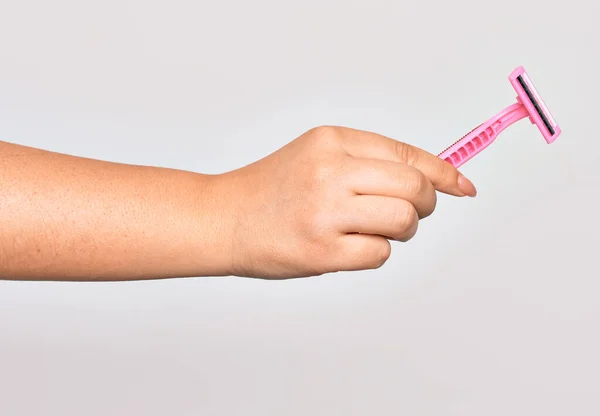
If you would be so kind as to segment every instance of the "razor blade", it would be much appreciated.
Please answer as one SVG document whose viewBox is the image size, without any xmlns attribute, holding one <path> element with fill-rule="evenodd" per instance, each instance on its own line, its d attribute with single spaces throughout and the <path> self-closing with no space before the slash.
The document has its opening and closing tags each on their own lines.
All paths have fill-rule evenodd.
<svg viewBox="0 0 600 416">
<path fill-rule="evenodd" d="M 517 93 L 516 103 L 509 106 L 492 118 L 477 127 L 442 152 L 437 156 L 457 167 L 461 166 L 492 143 L 503 130 L 522 119 L 527 118 L 536 126 L 548 144 L 552 143 L 561 135 L 561 130 L 524 68 L 520 65 L 508 77 L 509 81 Z"/>
</svg>

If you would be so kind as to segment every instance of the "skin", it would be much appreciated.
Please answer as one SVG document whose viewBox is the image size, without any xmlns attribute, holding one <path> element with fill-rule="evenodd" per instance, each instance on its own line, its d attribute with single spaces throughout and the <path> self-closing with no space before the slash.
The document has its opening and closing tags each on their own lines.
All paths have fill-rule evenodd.
<svg viewBox="0 0 600 416">
<path fill-rule="evenodd" d="M 407 242 L 415 235 L 420 220 L 432 214 L 436 204 L 436 191 L 460 197 L 476 195 L 475 187 L 450 164 L 419 148 L 373 133 L 340 127 L 322 126 L 308 131 L 277 151 L 245 167 L 216 176 L 163 168 L 128 165 L 66 155 L 0 141 L 0 278 L 18 280 L 60 280 L 77 281 L 132 280 L 199 276 L 234 276 L 277 279 L 305 277 L 340 271 L 374 269 L 382 266 L 391 254 L 390 240 Z"/>
</svg>

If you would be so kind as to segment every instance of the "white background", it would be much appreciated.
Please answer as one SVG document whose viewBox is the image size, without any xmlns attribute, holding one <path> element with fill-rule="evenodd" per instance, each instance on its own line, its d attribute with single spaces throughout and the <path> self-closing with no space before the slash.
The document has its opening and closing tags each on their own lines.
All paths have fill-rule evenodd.
<svg viewBox="0 0 600 416">
<path fill-rule="evenodd" d="M 418 236 L 408 244 L 394 244 L 392 258 L 380 270 L 274 283 L 230 277 L 105 284 L 0 282 L 0 415 L 600 415 L 600 312 L 598 184 L 600 177 L 598 124 L 600 9 L 596 2 L 501 1 L 273 1 L 150 1 L 0 0 L 0 140 L 101 159 L 216 173 L 240 167 L 274 151 L 309 128 L 327 123 L 375 131 L 419 146 L 436 153 L 513 101 L 516 96 L 506 77 L 517 65 L 524 65 L 564 132 L 557 142 L 548 146 L 535 127 L 524 120 L 503 133 L 497 142 L 462 168 L 479 189 L 475 200 L 440 197 L 436 214 L 422 222 Z"/>
</svg>

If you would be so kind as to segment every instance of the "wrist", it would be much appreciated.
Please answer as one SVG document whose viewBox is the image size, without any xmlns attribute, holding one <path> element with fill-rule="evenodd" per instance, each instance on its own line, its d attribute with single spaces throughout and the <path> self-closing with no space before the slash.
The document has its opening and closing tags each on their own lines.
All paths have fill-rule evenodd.
<svg viewBox="0 0 600 416">
<path fill-rule="evenodd" d="M 195 207 L 199 225 L 201 232 L 197 233 L 199 240 L 196 247 L 201 249 L 197 257 L 201 259 L 197 275 L 226 276 L 235 275 L 235 266 L 234 255 L 236 247 L 235 238 L 235 231 L 238 225 L 239 219 L 240 194 L 236 190 L 234 174 L 227 173 L 215 175 L 201 175 L 198 179 Z"/>
</svg>

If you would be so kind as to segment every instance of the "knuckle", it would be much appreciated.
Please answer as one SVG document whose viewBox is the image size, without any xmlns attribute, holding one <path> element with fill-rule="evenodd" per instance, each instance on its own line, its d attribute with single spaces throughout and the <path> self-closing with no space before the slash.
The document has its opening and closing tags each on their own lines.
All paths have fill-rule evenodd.
<svg viewBox="0 0 600 416">
<path fill-rule="evenodd" d="M 434 189 L 432 189 L 430 198 L 430 202 L 425 208 L 422 214 L 422 218 L 424 218 L 428 217 L 433 214 L 436 208 L 437 204 L 437 195 Z"/>
<path fill-rule="evenodd" d="M 410 166 L 415 166 L 418 162 L 419 155 L 417 150 L 412 146 L 408 144 L 398 141 L 396 144 L 396 153 L 399 159 L 405 163 Z"/>
<path fill-rule="evenodd" d="M 416 234 L 419 218 L 416 210 L 413 205 L 405 201 L 398 206 L 393 224 L 394 233 L 393 238 L 399 241 L 405 242 L 411 239 Z"/>
<path fill-rule="evenodd" d="M 386 263 L 389 258 L 391 254 L 391 245 L 387 239 L 381 239 L 375 246 L 371 244 L 366 244 L 358 254 L 364 259 L 362 263 L 363 268 L 370 269 L 377 269 L 381 267 Z"/>
<path fill-rule="evenodd" d="M 394 215 L 392 222 L 392 227 L 396 235 L 397 234 L 401 234 L 405 232 L 412 225 L 415 220 L 415 211 L 413 206 L 408 202 L 400 199 L 400 203 L 396 204 Z"/>
<path fill-rule="evenodd" d="M 332 146 L 338 144 L 341 137 L 341 134 L 338 127 L 325 125 L 321 125 L 313 128 L 306 134 L 310 139 L 313 145 L 319 147 L 319 148 Z"/>
<path fill-rule="evenodd" d="M 424 193 L 429 187 L 429 181 L 425 175 L 420 171 L 416 169 L 412 169 L 410 173 L 406 174 L 405 172 L 405 183 L 408 189 L 409 194 L 413 195 L 420 195 Z"/>
<path fill-rule="evenodd" d="M 386 263 L 389 258 L 391 254 L 391 246 L 388 240 L 384 240 L 380 247 L 379 251 L 373 256 L 373 269 L 377 269 L 381 267 Z"/>
<path fill-rule="evenodd" d="M 431 189 L 432 189 L 432 187 L 431 183 L 424 173 L 420 172 L 422 171 L 416 171 L 418 172 L 416 180 L 417 184 L 416 186 L 419 193 L 423 193 Z"/>
<path fill-rule="evenodd" d="M 401 242 L 405 243 L 409 241 L 416 235 L 418 227 L 418 222 L 415 222 L 415 225 L 414 225 L 402 234 L 395 238 L 395 240 Z"/>
<path fill-rule="evenodd" d="M 404 235 L 400 237 L 399 241 L 404 242 L 406 242 L 410 240 L 416 235 L 418 228 L 418 224 L 419 224 L 418 220 L 415 220 L 404 234 Z"/>
</svg>

